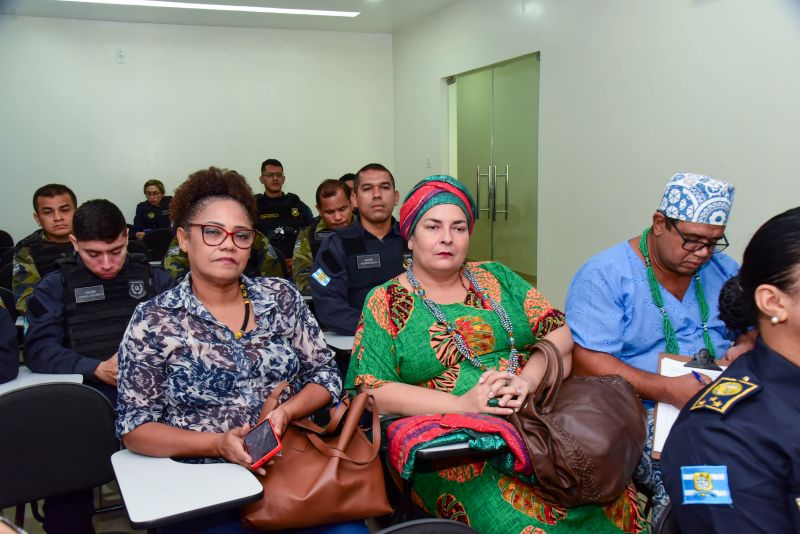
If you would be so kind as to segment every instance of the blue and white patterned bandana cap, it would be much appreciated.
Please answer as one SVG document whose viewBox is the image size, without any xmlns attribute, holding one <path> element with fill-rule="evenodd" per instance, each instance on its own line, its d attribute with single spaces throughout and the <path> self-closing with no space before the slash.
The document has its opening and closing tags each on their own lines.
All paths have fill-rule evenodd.
<svg viewBox="0 0 800 534">
<path fill-rule="evenodd" d="M 703 175 L 682 172 L 675 175 L 667 182 L 659 210 L 668 217 L 683 221 L 722 226 L 727 225 L 734 195 L 734 185 Z"/>
</svg>

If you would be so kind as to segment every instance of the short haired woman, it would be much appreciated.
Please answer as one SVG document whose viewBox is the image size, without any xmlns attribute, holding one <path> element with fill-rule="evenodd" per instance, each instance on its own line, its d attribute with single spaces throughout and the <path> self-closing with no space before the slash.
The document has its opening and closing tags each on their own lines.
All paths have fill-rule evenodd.
<svg viewBox="0 0 800 534">
<path fill-rule="evenodd" d="M 145 182 L 143 189 L 146 200 L 137 204 L 132 230 L 136 239 L 141 239 L 149 231 L 162 228 L 171 229 L 170 212 L 170 208 L 171 196 L 165 196 L 165 189 L 164 185 L 160 180 L 154 179 L 150 179 Z"/>
</svg>

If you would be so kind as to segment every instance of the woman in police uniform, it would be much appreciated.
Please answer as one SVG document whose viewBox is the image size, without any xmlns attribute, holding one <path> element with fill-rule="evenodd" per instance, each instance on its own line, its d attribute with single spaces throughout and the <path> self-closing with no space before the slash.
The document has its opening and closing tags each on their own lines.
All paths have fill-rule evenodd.
<svg viewBox="0 0 800 534">
<path fill-rule="evenodd" d="M 735 360 L 722 375 L 685 406 L 670 434 L 661 460 L 665 484 L 682 532 L 800 532 L 800 353 L 800 208 L 795 208 L 770 219 L 756 232 L 745 250 L 740 274 L 727 285 L 720 297 L 720 314 L 729 329 L 743 331 L 754 326 L 759 333 L 754 349 Z"/>
</svg>

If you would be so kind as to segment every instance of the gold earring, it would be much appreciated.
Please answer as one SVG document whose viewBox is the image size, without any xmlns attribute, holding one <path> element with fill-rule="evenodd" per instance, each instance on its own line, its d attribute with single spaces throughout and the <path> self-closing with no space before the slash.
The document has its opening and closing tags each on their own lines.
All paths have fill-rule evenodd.
<svg viewBox="0 0 800 534">
<path fill-rule="evenodd" d="M 771 324 L 773 325 L 777 325 L 781 322 L 780 321 L 779 317 L 775 316 L 772 316 L 770 320 Z"/>
</svg>

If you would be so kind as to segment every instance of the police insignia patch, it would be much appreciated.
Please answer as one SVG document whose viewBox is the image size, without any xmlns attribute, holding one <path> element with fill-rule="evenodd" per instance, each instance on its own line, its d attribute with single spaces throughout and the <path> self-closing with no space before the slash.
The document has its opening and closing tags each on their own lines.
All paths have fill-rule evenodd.
<svg viewBox="0 0 800 534">
<path fill-rule="evenodd" d="M 330 277 L 320 268 L 312 274 L 312 278 L 314 278 L 319 284 L 323 286 L 327 286 L 330 282 Z"/>
<path fill-rule="evenodd" d="M 133 279 L 128 281 L 129 289 L 128 295 L 136 299 L 140 299 L 146 295 L 145 284 L 143 280 L 139 279 Z"/>
<path fill-rule="evenodd" d="M 299 208 L 291 208 L 291 215 L 294 217 L 299 217 L 300 215 L 300 213 Z"/>
<path fill-rule="evenodd" d="M 150 219 L 155 219 L 156 215 L 157 214 L 153 211 L 149 211 L 148 213 L 147 211 L 147 218 Z"/>
<path fill-rule="evenodd" d="M 681 466 L 681 475 L 683 498 L 683 504 L 732 504 L 727 469 L 727 465 L 716 466 L 702 465 L 700 466 Z"/>
<path fill-rule="evenodd" d="M 758 391 L 762 387 L 749 381 L 747 377 L 740 379 L 725 377 L 721 377 L 707 388 L 691 407 L 691 411 L 702 409 L 706 409 L 718 412 L 723 414 L 742 399 Z"/>
</svg>

